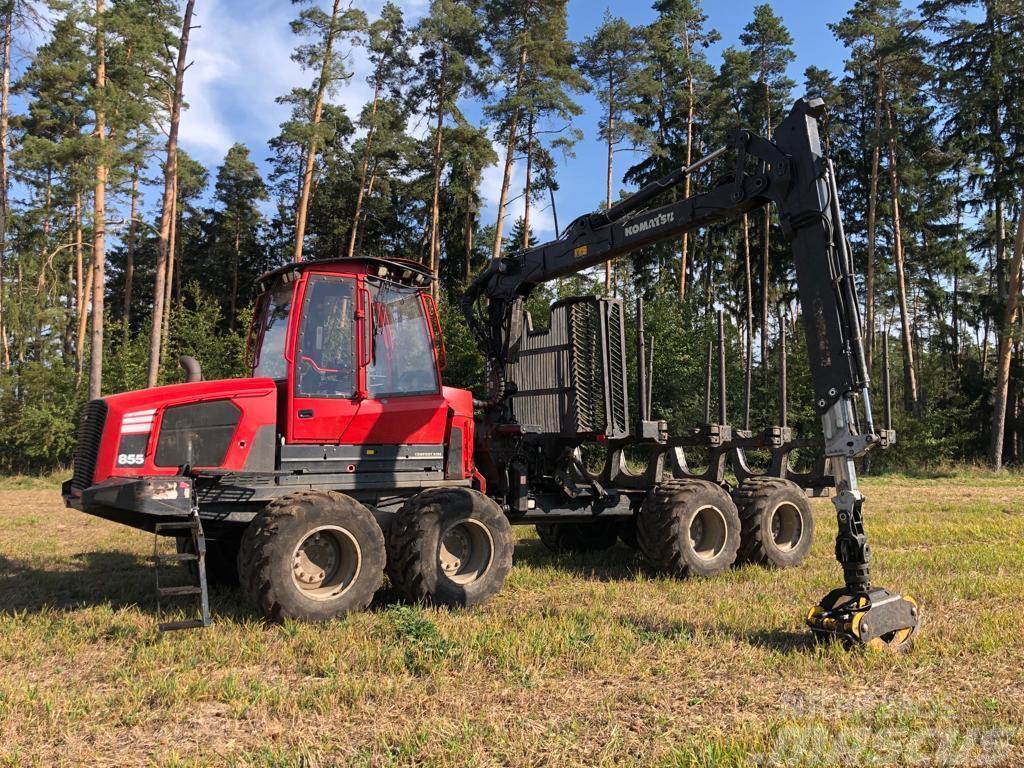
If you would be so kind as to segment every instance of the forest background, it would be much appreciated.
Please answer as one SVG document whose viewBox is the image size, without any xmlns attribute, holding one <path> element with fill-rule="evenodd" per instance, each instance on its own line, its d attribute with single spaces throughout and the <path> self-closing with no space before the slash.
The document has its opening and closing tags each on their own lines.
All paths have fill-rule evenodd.
<svg viewBox="0 0 1024 768">
<path fill-rule="evenodd" d="M 1018 464 L 1024 456 L 1024 399 L 1020 300 L 1024 221 L 1024 0 L 929 0 L 917 6 L 891 0 L 828 4 L 833 22 L 811 31 L 795 3 L 752 5 L 657 0 L 650 9 L 619 4 L 600 16 L 596 4 L 550 0 L 435 0 L 402 4 L 295 0 L 290 5 L 290 55 L 259 33 L 244 41 L 269 64 L 251 74 L 252 93 L 266 92 L 260 77 L 280 68 L 302 82 L 266 104 L 254 104 L 245 87 L 219 97 L 245 111 L 281 113 L 284 119 L 266 144 L 252 143 L 252 131 L 212 120 L 211 89 L 198 87 L 226 72 L 239 81 L 238 64 L 204 36 L 203 14 L 259 31 L 258 5 L 210 0 L 3 0 L 0 17 L 0 472 L 45 474 L 70 464 L 81 406 L 101 394 L 179 381 L 178 354 L 196 355 L 208 378 L 245 375 L 247 335 L 258 275 L 286 262 L 363 254 L 417 259 L 433 270 L 450 352 L 446 383 L 478 388 L 482 362 L 455 308 L 462 288 L 490 259 L 554 236 L 572 218 L 610 203 L 719 145 L 726 130 L 738 124 L 769 135 L 798 95 L 821 96 L 831 108 L 822 135 L 837 165 L 848 234 L 858 268 L 867 351 L 876 383 L 888 356 L 899 444 L 872 467 L 920 468 L 951 462 Z M 623 297 L 632 324 L 635 297 L 646 299 L 647 336 L 655 338 L 653 412 L 676 432 L 703 420 L 706 348 L 718 309 L 727 315 L 731 421 L 754 429 L 778 421 L 779 338 L 786 333 L 791 425 L 815 431 L 795 284 L 787 246 L 771 212 L 637 251 L 628 259 L 535 292 L 530 304 L 539 325 L 549 302 L 562 295 L 605 293 Z M 789 20 L 828 54 L 800 68 Z M 675 194 L 704 190 L 728 169 L 711 164 Z M 594 22 L 579 35 L 570 13 Z"/>
</svg>

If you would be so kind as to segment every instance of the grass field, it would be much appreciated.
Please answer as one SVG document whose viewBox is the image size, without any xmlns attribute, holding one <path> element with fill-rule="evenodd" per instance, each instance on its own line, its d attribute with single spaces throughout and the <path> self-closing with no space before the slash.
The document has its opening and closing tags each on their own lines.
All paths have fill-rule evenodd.
<svg viewBox="0 0 1024 768">
<path fill-rule="evenodd" d="M 29 486 L 0 491 L 0 765 L 319 766 L 645 766 L 1024 765 L 1024 494 L 1018 477 L 975 475 L 865 482 L 867 526 L 875 549 L 874 580 L 916 596 L 923 609 L 923 628 L 913 653 L 899 656 L 813 646 L 802 626 L 802 615 L 840 577 L 831 552 L 835 526 L 828 501 L 814 502 L 819 531 L 811 560 L 799 569 L 779 573 L 748 566 L 712 580 L 673 581 L 654 576 L 622 545 L 603 556 L 553 557 L 528 528 L 517 529 L 516 564 L 503 592 L 483 609 L 465 612 L 407 607 L 380 594 L 374 610 L 327 626 L 263 626 L 229 590 L 213 594 L 215 628 L 158 636 L 150 566 L 151 537 L 63 509 L 55 486 Z"/>
</svg>

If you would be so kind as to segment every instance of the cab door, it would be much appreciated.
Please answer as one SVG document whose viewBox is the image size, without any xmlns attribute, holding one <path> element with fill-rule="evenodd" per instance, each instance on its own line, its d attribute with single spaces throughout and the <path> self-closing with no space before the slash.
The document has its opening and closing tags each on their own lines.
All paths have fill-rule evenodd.
<svg viewBox="0 0 1024 768">
<path fill-rule="evenodd" d="M 355 418 L 349 424 L 341 441 L 347 444 L 378 445 L 426 445 L 439 446 L 444 443 L 448 417 L 448 403 L 442 395 L 434 335 L 424 294 L 415 288 L 366 277 L 364 295 L 368 301 L 368 320 L 372 333 L 365 369 L 367 398 L 362 402 Z"/>
<path fill-rule="evenodd" d="M 297 321 L 288 358 L 290 374 L 288 384 L 288 443 L 323 444 L 338 444 L 359 409 L 361 401 L 357 330 L 361 326 L 359 294 L 355 277 L 329 274 L 306 273 L 297 290 L 296 304 L 301 308 Z"/>
</svg>

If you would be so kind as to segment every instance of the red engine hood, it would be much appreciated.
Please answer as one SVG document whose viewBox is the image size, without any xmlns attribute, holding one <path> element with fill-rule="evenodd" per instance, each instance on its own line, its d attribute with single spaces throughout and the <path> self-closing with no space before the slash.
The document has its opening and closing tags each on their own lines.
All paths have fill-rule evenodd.
<svg viewBox="0 0 1024 768">
<path fill-rule="evenodd" d="M 261 454 L 269 447 L 271 460 L 277 417 L 277 385 L 272 378 L 220 380 L 178 384 L 105 396 L 107 414 L 95 465 L 94 482 L 116 476 L 140 476 L 174 474 L 175 467 L 157 466 L 155 462 L 156 443 L 166 408 L 209 401 L 228 400 L 240 411 L 239 419 L 225 455 L 216 468 L 230 470 L 241 470 L 247 467 L 258 434 L 262 435 Z"/>
<path fill-rule="evenodd" d="M 226 398 L 230 399 L 265 396 L 276 393 L 276 385 L 274 379 L 264 378 L 253 379 L 230 379 L 177 384 L 110 395 L 104 397 L 111 411 L 121 413 L 138 409 L 157 408 L 184 403 Z"/>
</svg>

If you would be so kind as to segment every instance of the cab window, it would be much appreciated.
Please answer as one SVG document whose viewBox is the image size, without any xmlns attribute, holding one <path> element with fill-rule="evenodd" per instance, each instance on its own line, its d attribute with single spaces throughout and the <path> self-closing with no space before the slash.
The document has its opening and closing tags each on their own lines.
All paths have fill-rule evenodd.
<svg viewBox="0 0 1024 768">
<path fill-rule="evenodd" d="M 296 395 L 310 397 L 353 397 L 356 389 L 355 318 L 355 296 L 354 281 L 348 278 L 314 275 L 307 280 L 295 360 L 296 372 Z"/>
<path fill-rule="evenodd" d="M 371 363 L 367 370 L 367 384 L 370 396 L 376 398 L 394 396 L 437 393 L 438 381 L 433 345 L 422 300 L 417 290 L 386 282 L 368 279 L 367 284 L 372 300 L 373 324 L 374 330 Z"/>
<path fill-rule="evenodd" d="M 260 311 L 258 331 L 259 335 L 253 367 L 253 376 L 282 380 L 287 378 L 287 362 L 284 355 L 293 290 L 293 285 L 279 282 L 269 293 L 263 301 Z"/>
</svg>

